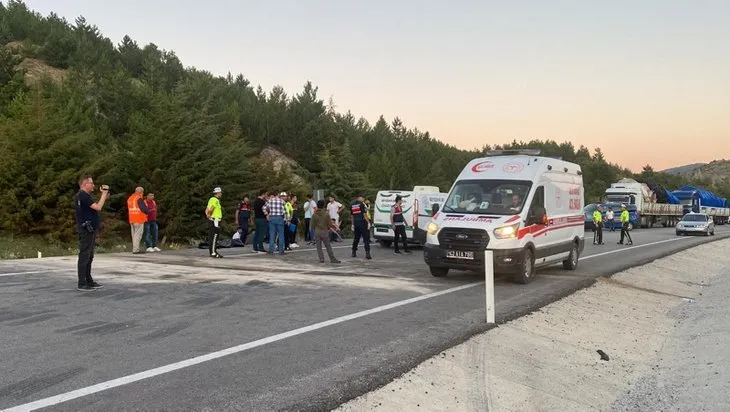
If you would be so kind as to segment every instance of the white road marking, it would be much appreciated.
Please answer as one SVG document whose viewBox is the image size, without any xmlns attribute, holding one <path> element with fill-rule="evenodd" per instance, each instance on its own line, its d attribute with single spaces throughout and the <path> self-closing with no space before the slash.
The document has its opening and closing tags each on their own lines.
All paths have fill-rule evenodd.
<svg viewBox="0 0 730 412">
<path fill-rule="evenodd" d="M 621 249 L 589 255 L 580 258 L 580 260 L 588 259 L 607 255 L 623 251 L 629 251 L 635 249 L 654 245 L 671 242 L 678 241 L 686 239 L 690 239 L 686 237 L 681 238 L 675 238 L 643 244 L 629 246 L 625 246 L 625 249 Z"/>
<path fill-rule="evenodd" d="M 483 282 L 472 283 L 416 297 L 325 321 L 240 345 L 149 370 L 104 382 L 94 385 L 7 409 L 2 412 L 11 412 L 30 411 L 59 404 L 71 400 L 113 388 L 125 385 L 149 378 L 178 370 L 223 357 L 252 349 L 295 336 L 370 315 L 417 302 L 470 288 L 478 285 Z"/>
<path fill-rule="evenodd" d="M 43 270 L 33 271 L 22 272 L 0 273 L 0 277 L 10 276 L 23 275 L 35 274 L 46 273 L 50 273 L 63 272 L 75 270 L 76 269 L 51 269 L 47 270 Z"/>
<path fill-rule="evenodd" d="M 164 374 L 220 358 L 252 349 L 299 335 L 385 311 L 417 302 L 449 294 L 481 285 L 484 281 L 479 281 L 448 289 L 419 296 L 336 318 L 232 347 L 134 374 L 118 378 L 32 402 L 6 409 L 0 412 L 25 412 L 56 405 L 68 401 Z M 580 258 L 581 260 L 618 253 L 629 252 L 633 249 L 680 240 L 685 238 L 674 238 L 605 252 Z"/>
</svg>

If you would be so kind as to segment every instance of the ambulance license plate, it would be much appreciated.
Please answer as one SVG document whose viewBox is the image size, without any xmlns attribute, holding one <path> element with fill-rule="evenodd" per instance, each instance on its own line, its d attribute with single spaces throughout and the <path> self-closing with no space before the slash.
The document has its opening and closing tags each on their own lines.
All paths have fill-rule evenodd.
<svg viewBox="0 0 730 412">
<path fill-rule="evenodd" d="M 386 228 L 379 228 L 378 227 L 377 232 L 383 232 L 387 233 L 388 231 L 388 229 Z"/>
<path fill-rule="evenodd" d="M 474 252 L 472 251 L 459 251 L 449 250 L 446 254 L 447 259 L 448 258 L 461 259 L 470 260 L 474 260 Z"/>
</svg>

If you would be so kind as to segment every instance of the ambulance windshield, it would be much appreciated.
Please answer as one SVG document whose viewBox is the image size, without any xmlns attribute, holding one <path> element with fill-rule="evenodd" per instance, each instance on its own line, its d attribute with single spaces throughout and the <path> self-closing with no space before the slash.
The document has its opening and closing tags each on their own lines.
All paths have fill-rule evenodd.
<svg viewBox="0 0 730 412">
<path fill-rule="evenodd" d="M 532 181 L 506 180 L 461 180 L 455 184 L 442 210 L 447 213 L 485 214 L 498 215 L 513 215 L 521 212 L 532 185 Z"/>
</svg>

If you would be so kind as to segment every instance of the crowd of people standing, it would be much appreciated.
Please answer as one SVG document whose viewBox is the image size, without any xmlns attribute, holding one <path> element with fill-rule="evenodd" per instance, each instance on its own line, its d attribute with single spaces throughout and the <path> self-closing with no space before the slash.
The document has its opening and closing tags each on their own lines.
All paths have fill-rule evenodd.
<svg viewBox="0 0 730 412">
<path fill-rule="evenodd" d="M 245 246 L 252 234 L 253 252 L 260 254 L 264 253 L 272 255 L 277 252 L 281 256 L 287 251 L 298 248 L 297 237 L 300 227 L 299 214 L 303 212 L 304 227 L 303 231 L 304 241 L 311 245 L 316 245 L 320 253 L 323 246 L 331 253 L 331 242 L 341 241 L 341 217 L 344 207 L 334 196 L 329 196 L 329 203 L 322 200 L 315 202 L 310 194 L 301 206 L 296 195 L 273 191 L 261 190 L 253 202 L 249 197 L 244 195 L 238 204 L 234 217 L 237 229 L 233 239 Z M 353 221 L 353 229 L 360 233 L 364 223 L 369 231 L 371 219 L 369 209 L 361 195 L 353 204 L 350 211 Z M 208 240 L 211 257 L 220 257 L 215 244 L 215 231 L 211 231 Z M 369 235 L 366 246 L 366 255 L 369 260 Z M 340 262 L 330 253 L 330 260 L 336 263 Z M 215 188 L 214 197 L 219 197 L 219 188 Z M 268 242 L 268 250 L 264 247 Z M 322 255 L 319 260 L 324 260 Z"/>
<path fill-rule="evenodd" d="M 362 240 L 366 259 L 372 259 L 370 247 L 370 231 L 372 227 L 372 214 L 369 201 L 361 194 L 346 208 L 331 194 L 327 202 L 323 199 L 316 201 L 309 194 L 301 206 L 296 195 L 275 191 L 261 190 L 253 200 L 247 195 L 242 196 L 234 213 L 236 232 L 232 238 L 243 246 L 251 242 L 254 252 L 258 254 L 281 255 L 298 247 L 297 238 L 301 222 L 298 216 L 303 216 L 303 234 L 305 243 L 316 246 L 320 263 L 325 263 L 325 250 L 331 263 L 342 263 L 335 257 L 331 243 L 342 241 L 341 228 L 343 213 L 349 213 L 354 240 L 352 244 L 352 257 L 357 257 L 358 248 Z M 109 187 L 101 186 L 101 198 L 95 202 L 91 195 L 95 188 L 92 176 L 85 176 L 78 181 L 80 189 L 75 198 L 77 230 L 79 237 L 78 290 L 93 290 L 103 287 L 92 279 L 91 272 L 96 235 L 100 228 L 100 212 L 109 196 Z M 128 221 L 130 225 L 133 254 L 162 251 L 158 246 L 158 207 L 154 193 L 146 193 L 140 185 L 127 199 Z M 204 214 L 208 229 L 207 241 L 209 256 L 213 258 L 223 258 L 218 249 L 222 234 L 224 216 L 221 201 L 223 189 L 216 186 L 205 207 Z M 401 204 L 397 201 L 391 214 L 391 223 L 398 233 L 403 232 L 399 226 L 404 226 Z M 409 253 L 406 238 L 402 236 L 405 252 Z M 400 253 L 396 244 L 395 253 Z"/>
</svg>

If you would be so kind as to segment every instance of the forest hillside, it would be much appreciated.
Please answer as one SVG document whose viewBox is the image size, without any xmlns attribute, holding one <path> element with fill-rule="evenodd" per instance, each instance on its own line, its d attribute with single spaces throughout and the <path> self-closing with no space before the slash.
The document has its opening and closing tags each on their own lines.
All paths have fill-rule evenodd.
<svg viewBox="0 0 730 412">
<path fill-rule="evenodd" d="M 407 188 L 417 185 L 436 185 L 446 191 L 465 164 L 486 149 L 499 147 L 489 142 L 480 142 L 483 150 L 467 151 L 448 145 L 420 129 L 408 126 L 399 118 L 388 120 L 382 117 L 372 124 L 353 113 L 335 111 L 334 102 L 324 102 L 316 86 L 304 80 L 302 90 L 291 93 L 278 86 L 266 91 L 241 74 L 216 76 L 200 68 L 186 67 L 173 52 L 152 44 L 140 45 L 129 35 L 117 41 L 104 37 L 97 27 L 80 16 L 72 23 L 52 13 L 44 17 L 17 0 L 0 3 L 0 165 L 0 231 L 6 234 L 38 234 L 54 240 L 69 241 L 74 239 L 72 199 L 81 173 L 91 173 L 97 182 L 111 185 L 112 199 L 104 213 L 104 232 L 127 234 L 125 199 L 138 184 L 155 193 L 159 204 L 161 231 L 170 239 L 191 239 L 204 233 L 203 206 L 215 185 L 225 188 L 224 206 L 231 214 L 236 201 L 244 193 L 253 194 L 260 189 L 285 190 L 302 196 L 319 187 L 346 200 L 363 191 L 372 196 L 378 189 Z M 504 147 L 539 147 L 544 153 L 580 163 L 585 170 L 586 202 L 597 200 L 607 185 L 632 173 L 606 160 L 600 150 L 549 141 L 514 142 Z M 704 184 L 703 177 L 654 173 L 648 165 L 642 174 L 670 187 L 689 182 Z"/>
</svg>

